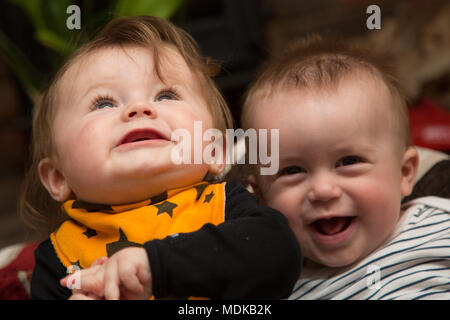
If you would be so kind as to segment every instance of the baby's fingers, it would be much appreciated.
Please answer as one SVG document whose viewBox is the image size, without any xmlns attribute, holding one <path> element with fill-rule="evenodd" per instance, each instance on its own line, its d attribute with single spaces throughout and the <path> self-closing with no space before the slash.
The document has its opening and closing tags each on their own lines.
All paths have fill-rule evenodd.
<svg viewBox="0 0 450 320">
<path fill-rule="evenodd" d="M 91 267 L 96 266 L 100 266 L 104 264 L 108 259 L 108 257 L 104 256 L 103 256 L 92 263 Z"/>
<path fill-rule="evenodd" d="M 95 274 L 89 274 L 81 277 L 81 283 L 80 288 L 73 290 L 74 293 L 84 293 L 88 294 L 91 293 L 96 296 L 101 298 L 104 294 L 103 272 L 100 271 L 99 273 Z"/>
<path fill-rule="evenodd" d="M 108 264 L 105 265 L 104 283 L 105 283 L 104 289 L 104 293 L 105 299 L 110 300 L 117 300 L 120 298 L 119 281 L 119 277 L 117 264 L 115 260 L 110 260 Z"/>
<path fill-rule="evenodd" d="M 94 290 L 96 294 L 100 292 L 103 293 L 102 285 L 103 279 L 103 274 L 102 265 L 109 259 L 106 257 L 102 257 L 95 261 L 89 268 L 82 270 L 78 270 L 60 280 L 61 285 L 75 291 L 76 290 L 79 292 L 86 291 L 86 292 Z M 83 285 L 83 289 L 81 288 Z"/>
<path fill-rule="evenodd" d="M 123 269 L 119 264 L 120 271 L 119 269 L 119 274 L 121 287 L 123 294 L 123 298 L 128 299 L 141 299 L 144 293 L 144 287 L 137 275 L 137 270 L 130 266 L 123 266 Z"/>
<path fill-rule="evenodd" d="M 140 282 L 143 286 L 143 292 L 144 290 L 142 297 L 146 299 L 150 298 L 152 295 L 152 279 L 151 274 L 149 269 L 142 266 L 138 266 L 137 271 L 137 276 Z"/>
<path fill-rule="evenodd" d="M 80 283 L 81 275 L 81 271 L 78 270 L 73 273 L 68 275 L 60 280 L 61 287 L 62 286 L 67 287 L 67 288 L 72 290 L 75 289 L 80 289 L 81 284 Z"/>
</svg>

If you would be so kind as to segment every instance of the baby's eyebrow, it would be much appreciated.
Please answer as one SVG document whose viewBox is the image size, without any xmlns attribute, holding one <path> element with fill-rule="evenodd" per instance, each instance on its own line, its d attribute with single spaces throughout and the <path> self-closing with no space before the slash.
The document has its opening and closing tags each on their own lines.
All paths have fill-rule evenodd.
<svg viewBox="0 0 450 320">
<path fill-rule="evenodd" d="M 302 161 L 302 157 L 299 155 L 295 155 L 291 154 L 285 155 L 280 152 L 279 157 L 280 164 L 291 164 L 298 163 Z"/>
<path fill-rule="evenodd" d="M 94 83 L 89 86 L 84 90 L 83 91 L 81 96 L 84 97 L 88 95 L 91 91 L 94 91 L 99 89 L 106 88 L 113 86 L 116 80 L 118 79 L 113 79 L 111 76 L 111 79 L 105 79 L 99 82 L 96 82 Z"/>
<path fill-rule="evenodd" d="M 338 153 L 346 153 L 365 152 L 373 152 L 375 151 L 375 147 L 371 144 L 367 143 L 358 143 L 354 141 L 353 141 L 348 144 L 341 146 L 336 147 L 335 151 Z"/>
<path fill-rule="evenodd" d="M 192 92 L 200 90 L 200 88 L 197 88 L 195 84 L 187 83 L 189 82 L 184 80 L 177 78 L 179 79 L 172 79 L 166 79 L 162 82 L 165 87 L 166 88 L 175 90 L 178 93 L 182 94 L 188 92 Z"/>
</svg>

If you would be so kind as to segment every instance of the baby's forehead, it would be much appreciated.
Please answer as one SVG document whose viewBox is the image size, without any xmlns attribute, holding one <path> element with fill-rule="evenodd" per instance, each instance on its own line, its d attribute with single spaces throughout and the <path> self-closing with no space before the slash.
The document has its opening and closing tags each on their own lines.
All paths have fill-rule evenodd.
<svg viewBox="0 0 450 320">
<path fill-rule="evenodd" d="M 332 85 L 319 87 L 315 86 L 309 87 L 280 84 L 272 87 L 262 88 L 254 94 L 248 114 L 253 115 L 248 120 L 252 126 L 260 128 L 272 127 L 275 118 L 277 125 L 288 122 L 292 119 L 297 119 L 301 122 L 305 119 L 319 119 L 342 122 L 341 125 L 352 125 L 365 123 L 366 130 L 374 126 L 391 127 L 397 127 L 398 118 L 394 109 L 392 94 L 383 81 L 373 76 L 365 74 L 356 74 L 342 79 L 337 83 Z"/>
<path fill-rule="evenodd" d="M 182 71 L 192 73 L 185 60 L 178 51 L 168 45 L 163 45 L 155 51 L 158 56 L 156 61 L 154 54 L 154 48 L 141 46 L 127 45 L 129 46 L 115 46 L 98 48 L 85 53 L 77 58 L 66 71 L 64 76 L 71 75 L 76 75 L 91 70 L 102 73 L 98 75 L 106 75 L 120 67 L 119 63 L 124 63 L 141 67 L 143 66 L 147 68 L 141 71 L 148 72 L 154 72 L 158 68 L 166 77 L 175 79 Z"/>
<path fill-rule="evenodd" d="M 385 82 L 381 75 L 365 70 L 356 70 L 335 79 L 335 81 L 319 84 L 315 83 L 311 83 L 307 85 L 300 85 L 290 79 L 286 79 L 277 83 L 267 83 L 263 85 L 255 91 L 251 99 L 251 105 L 259 105 L 261 102 L 272 103 L 271 109 L 275 111 L 279 108 L 283 108 L 283 105 L 272 104 L 274 101 L 291 96 L 298 98 L 312 100 L 320 100 L 325 96 L 330 96 L 339 97 L 353 92 L 355 97 L 357 96 L 371 98 L 377 98 L 372 100 L 380 101 L 379 107 L 380 109 L 387 105 L 391 106 L 394 102 L 393 94 Z M 371 95 L 368 93 L 376 93 L 376 95 Z"/>
<path fill-rule="evenodd" d="M 156 62 L 154 55 L 154 51 L 152 47 L 137 46 L 117 46 L 103 47 L 86 52 L 74 59 L 57 83 L 57 93 L 63 95 L 67 95 L 83 89 L 87 82 L 103 81 L 107 83 L 108 81 L 113 82 L 119 79 L 127 77 L 129 68 L 137 68 L 139 71 L 147 74 L 149 78 L 155 76 L 165 83 L 169 85 L 176 83 L 181 83 L 191 87 L 197 89 L 198 82 L 195 75 L 179 52 L 174 48 L 168 45 L 164 45 L 157 49 L 158 58 Z"/>
</svg>

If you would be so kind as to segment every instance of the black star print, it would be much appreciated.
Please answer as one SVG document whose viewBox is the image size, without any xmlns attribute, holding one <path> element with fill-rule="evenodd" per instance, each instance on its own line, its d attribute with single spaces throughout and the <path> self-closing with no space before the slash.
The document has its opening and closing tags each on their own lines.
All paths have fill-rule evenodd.
<svg viewBox="0 0 450 320">
<path fill-rule="evenodd" d="M 168 195 L 167 196 L 167 192 L 164 192 L 160 194 L 153 197 L 151 197 L 150 201 L 151 201 L 149 205 L 152 205 L 163 201 L 167 199 Z"/>
<path fill-rule="evenodd" d="M 205 201 L 204 199 L 203 203 L 209 203 L 215 194 L 214 195 L 213 191 L 210 191 L 212 192 L 206 195 L 205 196 Z"/>
<path fill-rule="evenodd" d="M 89 212 L 108 211 L 108 212 L 113 211 L 112 207 L 109 205 L 97 204 L 80 201 L 77 200 L 72 203 L 72 208 L 75 209 L 84 209 Z"/>
<path fill-rule="evenodd" d="M 200 198 L 205 189 L 208 185 L 209 184 L 205 183 L 203 184 L 202 184 L 195 186 L 195 188 L 197 192 L 196 200 L 197 202 Z"/>
<path fill-rule="evenodd" d="M 120 234 L 119 239 L 118 241 L 106 244 L 106 246 L 107 256 L 110 257 L 115 253 L 122 249 L 123 249 L 127 247 L 142 247 L 142 244 L 132 242 L 128 241 L 127 237 L 121 228 L 119 228 L 119 232 Z"/>
<path fill-rule="evenodd" d="M 88 238 L 90 238 L 97 235 L 97 234 L 96 230 L 88 228 L 87 229 L 85 232 L 82 233 Z"/>
<path fill-rule="evenodd" d="M 157 204 L 154 206 L 158 208 L 157 216 L 158 215 L 165 213 L 167 213 L 171 218 L 173 215 L 173 209 L 177 207 L 178 205 L 174 203 L 168 201 L 164 201 L 164 202 L 160 204 Z"/>
</svg>

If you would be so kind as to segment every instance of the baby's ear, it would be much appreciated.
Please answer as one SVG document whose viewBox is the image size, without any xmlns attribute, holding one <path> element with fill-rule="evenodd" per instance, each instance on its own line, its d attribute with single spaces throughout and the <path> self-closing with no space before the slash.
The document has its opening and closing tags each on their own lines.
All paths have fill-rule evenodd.
<svg viewBox="0 0 450 320">
<path fill-rule="evenodd" d="M 215 176 L 219 176 L 223 172 L 225 168 L 225 164 L 223 163 L 215 163 L 217 162 L 209 164 L 208 171 Z"/>
<path fill-rule="evenodd" d="M 214 134 L 215 141 L 210 143 L 206 150 L 208 150 L 209 154 L 207 152 L 208 159 L 207 164 L 208 162 L 208 171 L 215 176 L 220 176 L 225 169 L 226 165 L 226 150 L 227 152 L 226 145 L 226 136 L 222 141 L 222 135 L 220 131 L 216 129 L 212 129 Z"/>
<path fill-rule="evenodd" d="M 47 157 L 47 158 L 41 160 L 38 166 L 38 171 L 40 179 L 42 183 L 54 200 L 62 202 L 68 199 L 72 191 L 63 175 L 57 168 L 54 163 L 52 159 Z"/>
<path fill-rule="evenodd" d="M 260 204 L 265 205 L 265 202 L 258 184 L 256 180 L 256 178 L 254 174 L 250 174 L 247 179 L 252 189 L 254 194 L 258 197 Z"/>
<path fill-rule="evenodd" d="M 213 162 L 208 165 L 208 172 L 212 174 L 217 177 L 222 175 L 225 168 L 225 163 L 222 161 L 218 160 Z"/>
<path fill-rule="evenodd" d="M 416 174 L 418 168 L 419 158 L 417 150 L 413 147 L 409 147 L 405 152 L 403 156 L 402 162 L 401 175 L 401 192 L 402 196 L 407 196 L 411 193 L 414 186 Z"/>
</svg>

